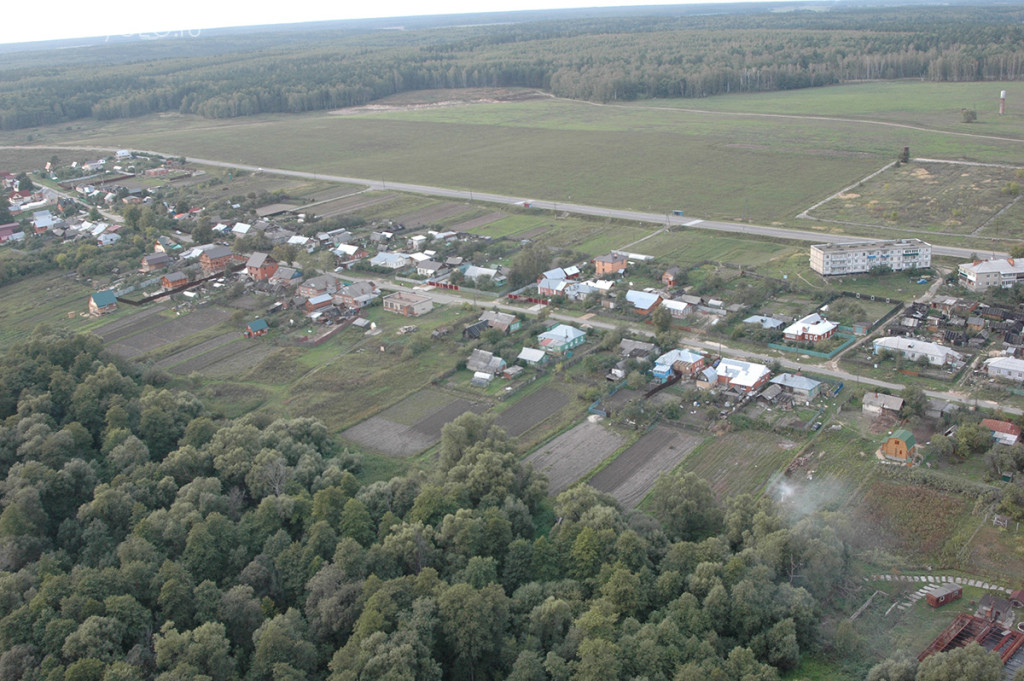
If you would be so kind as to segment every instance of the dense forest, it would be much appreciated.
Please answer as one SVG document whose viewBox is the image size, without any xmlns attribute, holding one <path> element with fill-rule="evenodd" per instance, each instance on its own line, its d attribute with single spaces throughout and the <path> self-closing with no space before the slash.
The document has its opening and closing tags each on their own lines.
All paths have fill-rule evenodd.
<svg viewBox="0 0 1024 681">
<path fill-rule="evenodd" d="M 674 679 L 769 680 L 798 663 L 802 651 L 822 647 L 818 604 L 830 602 L 846 575 L 848 557 L 844 542 L 826 516 L 809 516 L 790 526 L 771 503 L 741 496 L 722 508 L 706 484 L 688 473 L 659 480 L 648 514 L 624 512 L 610 499 L 583 485 L 547 501 L 543 477 L 521 465 L 514 443 L 486 417 L 468 413 L 445 427 L 436 470 L 364 485 L 357 483 L 358 459 L 336 448 L 323 425 L 314 420 L 216 419 L 194 395 L 165 388 L 158 371 L 137 375 L 105 355 L 98 337 L 56 334 L 42 327 L 0 359 L 0 500 L 0 678 L 33 680 L 226 679 Z"/>
<path fill-rule="evenodd" d="M 580 18 L 478 26 L 386 31 L 358 28 L 311 31 L 305 41 L 294 30 L 160 42 L 104 45 L 67 50 L 8 52 L 0 77 L 0 128 L 8 130 L 91 118 L 114 119 L 170 111 L 220 118 L 280 112 L 303 112 L 359 105 L 396 93 L 433 88 L 522 87 L 542 89 L 558 96 L 598 101 L 660 97 L 700 97 L 727 93 L 794 89 L 862 79 L 920 78 L 941 81 L 1014 80 L 1024 77 L 1024 9 L 1014 5 L 987 7 L 920 7 L 775 13 L 762 9 L 718 15 Z"/>
</svg>

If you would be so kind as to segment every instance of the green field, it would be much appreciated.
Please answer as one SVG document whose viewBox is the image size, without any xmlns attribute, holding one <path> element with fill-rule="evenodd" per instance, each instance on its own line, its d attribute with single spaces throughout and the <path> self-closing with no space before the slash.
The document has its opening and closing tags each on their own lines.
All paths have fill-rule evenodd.
<svg viewBox="0 0 1024 681">
<path fill-rule="evenodd" d="M 922 231 L 954 235 L 1008 236 L 1003 229 L 989 229 L 992 221 L 1015 204 L 1020 192 L 1019 184 L 1024 175 L 1024 168 L 919 162 L 912 162 L 888 170 L 815 208 L 810 214 L 816 219 L 853 225 L 871 225 L 897 231 L 906 231 L 908 237 L 925 236 Z"/>
<path fill-rule="evenodd" d="M 729 432 L 727 434 L 707 439 L 685 458 L 681 466 L 682 470 L 693 472 L 710 483 L 717 495 L 721 498 L 747 493 L 756 495 L 763 491 L 768 481 L 783 470 L 797 453 L 797 447 L 792 440 L 773 433 L 754 431 Z"/>
<path fill-rule="evenodd" d="M 7 345 L 23 339 L 39 324 L 46 324 L 54 328 L 63 328 L 73 332 L 88 331 L 116 317 L 108 316 L 101 318 L 83 316 L 87 311 L 89 295 L 96 290 L 85 285 L 73 275 L 69 277 L 58 274 L 49 273 L 30 277 L 3 285 L 3 304 L 0 308 L 0 343 Z M 130 314 L 130 309 L 122 305 L 116 315 Z"/>
</svg>

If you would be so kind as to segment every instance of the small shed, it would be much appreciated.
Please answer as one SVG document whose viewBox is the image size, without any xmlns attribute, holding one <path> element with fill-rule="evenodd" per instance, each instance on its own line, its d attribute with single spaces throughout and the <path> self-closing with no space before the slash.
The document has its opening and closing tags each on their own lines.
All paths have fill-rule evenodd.
<svg viewBox="0 0 1024 681">
<path fill-rule="evenodd" d="M 933 607 L 940 607 L 952 601 L 962 598 L 962 586 L 952 582 L 948 582 L 943 584 L 932 587 L 926 594 L 926 599 L 928 604 Z"/>
<path fill-rule="evenodd" d="M 268 322 L 264 319 L 258 319 L 248 323 L 244 335 L 248 338 L 253 338 L 265 335 L 268 333 L 269 329 Z"/>
</svg>

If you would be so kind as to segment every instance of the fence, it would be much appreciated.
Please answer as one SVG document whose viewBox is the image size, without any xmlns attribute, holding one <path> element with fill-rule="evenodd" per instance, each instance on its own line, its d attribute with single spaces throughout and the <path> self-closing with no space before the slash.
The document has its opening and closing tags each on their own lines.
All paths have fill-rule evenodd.
<svg viewBox="0 0 1024 681">
<path fill-rule="evenodd" d="M 808 349 L 773 343 L 768 346 L 774 349 L 797 354 L 803 354 L 826 359 L 831 359 L 844 350 L 856 341 L 856 337 L 845 333 L 836 333 L 835 336 L 844 337 L 848 339 L 828 353 L 824 353 Z"/>
</svg>

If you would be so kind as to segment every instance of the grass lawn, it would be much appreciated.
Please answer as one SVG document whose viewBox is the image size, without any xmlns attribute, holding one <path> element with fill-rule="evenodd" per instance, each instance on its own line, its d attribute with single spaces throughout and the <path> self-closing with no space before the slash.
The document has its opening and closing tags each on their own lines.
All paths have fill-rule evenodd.
<svg viewBox="0 0 1024 681">
<path fill-rule="evenodd" d="M 130 314 L 133 309 L 122 304 L 116 313 L 97 318 L 80 315 L 88 310 L 88 298 L 95 290 L 63 272 L 53 271 L 7 283 L 1 287 L 4 302 L 0 309 L 0 342 L 7 345 L 21 340 L 39 324 L 47 324 L 54 328 L 62 328 L 74 332 L 89 331 L 118 317 Z"/>
</svg>

